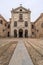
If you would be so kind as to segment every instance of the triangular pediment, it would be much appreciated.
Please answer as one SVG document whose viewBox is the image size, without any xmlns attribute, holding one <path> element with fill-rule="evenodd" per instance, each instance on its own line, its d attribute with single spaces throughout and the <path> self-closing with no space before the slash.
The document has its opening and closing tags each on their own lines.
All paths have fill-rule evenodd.
<svg viewBox="0 0 43 65">
<path fill-rule="evenodd" d="M 21 9 L 22 11 L 23 12 L 32 12 L 30 10 L 25 8 L 22 6 L 19 7 L 11 10 L 13 11 L 11 12 L 20 12 Z"/>
</svg>

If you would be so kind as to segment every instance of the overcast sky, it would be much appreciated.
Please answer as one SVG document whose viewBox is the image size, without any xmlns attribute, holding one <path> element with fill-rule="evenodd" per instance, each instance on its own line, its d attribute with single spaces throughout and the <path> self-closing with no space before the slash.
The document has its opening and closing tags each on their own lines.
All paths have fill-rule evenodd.
<svg viewBox="0 0 43 65">
<path fill-rule="evenodd" d="M 16 7 L 20 6 L 21 3 L 23 7 L 24 6 L 26 8 L 27 8 L 31 10 L 31 21 L 37 20 L 35 19 L 41 14 L 39 13 L 43 13 L 43 0 L 0 0 L 0 14 L 2 14 L 5 18 L 5 19 L 9 20 L 9 19 L 11 16 L 11 12 L 9 12 L 13 9 L 11 8 L 18 8 Z"/>
</svg>

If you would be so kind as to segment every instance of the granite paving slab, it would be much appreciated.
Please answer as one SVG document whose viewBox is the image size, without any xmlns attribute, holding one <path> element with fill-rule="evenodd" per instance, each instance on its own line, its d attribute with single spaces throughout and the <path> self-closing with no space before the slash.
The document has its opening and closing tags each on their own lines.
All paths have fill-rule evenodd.
<svg viewBox="0 0 43 65">
<path fill-rule="evenodd" d="M 23 41 L 21 40 L 20 39 L 16 48 L 12 57 L 9 63 L 9 65 L 33 65 L 33 63 L 31 59 L 29 54 L 28 53 Z"/>
</svg>

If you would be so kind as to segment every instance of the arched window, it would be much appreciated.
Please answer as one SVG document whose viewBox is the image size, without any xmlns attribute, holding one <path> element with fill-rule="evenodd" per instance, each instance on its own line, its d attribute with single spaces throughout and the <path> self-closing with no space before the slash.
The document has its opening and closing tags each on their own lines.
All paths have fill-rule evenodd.
<svg viewBox="0 0 43 65">
<path fill-rule="evenodd" d="M 28 30 L 26 28 L 25 33 L 25 37 L 28 37 Z"/>
<path fill-rule="evenodd" d="M 17 37 L 17 30 L 14 30 L 14 37 Z"/>
<path fill-rule="evenodd" d="M 25 22 L 25 27 L 29 26 L 28 25 L 28 22 L 26 20 Z"/>
<path fill-rule="evenodd" d="M 17 21 L 14 21 L 14 25 L 16 28 L 17 25 Z"/>
</svg>

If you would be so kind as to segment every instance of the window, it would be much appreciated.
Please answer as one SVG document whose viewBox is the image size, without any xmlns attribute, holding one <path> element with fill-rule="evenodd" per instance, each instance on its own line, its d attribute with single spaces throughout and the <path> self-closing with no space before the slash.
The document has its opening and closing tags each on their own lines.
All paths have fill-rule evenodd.
<svg viewBox="0 0 43 65">
<path fill-rule="evenodd" d="M 19 10 L 22 11 L 22 9 Z"/>
<path fill-rule="evenodd" d="M 19 19 L 22 20 L 23 20 L 23 15 L 21 14 L 19 14 Z"/>
<path fill-rule="evenodd" d="M 39 31 L 38 29 L 37 32 Z"/>
<path fill-rule="evenodd" d="M 34 32 L 31 33 L 34 35 Z"/>
<path fill-rule="evenodd" d="M 10 24 L 8 24 L 8 28 L 10 28 Z"/>
<path fill-rule="evenodd" d="M 41 25 L 42 29 L 43 27 L 43 22 Z"/>
<path fill-rule="evenodd" d="M 3 33 L 5 30 L 6 29 L 3 29 Z"/>
<path fill-rule="evenodd" d="M 32 29 L 34 29 L 34 25 L 32 25 Z"/>
<path fill-rule="evenodd" d="M 28 25 L 28 22 L 26 20 L 25 22 L 25 27 L 29 26 Z"/>
<path fill-rule="evenodd" d="M 5 25 L 6 27 L 6 24 Z"/>
<path fill-rule="evenodd" d="M 15 28 L 17 25 L 17 21 L 15 21 L 14 24 Z"/>
<path fill-rule="evenodd" d="M 2 22 L 4 21 L 0 20 L 0 24 L 2 24 Z"/>
</svg>

